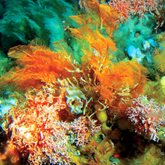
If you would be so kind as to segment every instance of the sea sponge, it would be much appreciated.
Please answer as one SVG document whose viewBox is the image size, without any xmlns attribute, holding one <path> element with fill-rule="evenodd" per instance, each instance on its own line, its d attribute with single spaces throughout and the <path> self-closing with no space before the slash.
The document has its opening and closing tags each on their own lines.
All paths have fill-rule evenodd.
<svg viewBox="0 0 165 165">
<path fill-rule="evenodd" d="M 142 53 L 140 54 L 144 54 L 147 55 L 148 53 L 148 56 L 152 54 L 153 50 L 153 48 L 147 51 L 143 51 L 143 43 L 147 40 L 154 37 L 153 28 L 155 24 L 155 19 L 152 15 L 148 14 L 147 13 L 144 17 L 139 19 L 139 17 L 135 16 L 133 16 L 126 20 L 126 22 L 122 22 L 119 26 L 117 30 L 115 30 L 113 34 L 113 38 L 116 43 L 116 45 L 118 49 L 116 53 L 116 55 L 118 58 L 118 60 L 123 60 L 127 55 L 128 50 L 129 46 L 133 46 L 137 49 L 139 49 Z"/>
<path fill-rule="evenodd" d="M 109 106 L 113 109 L 115 109 L 121 112 L 129 105 L 132 98 L 136 98 L 139 94 L 143 93 L 143 89 L 146 81 L 145 74 L 146 70 L 139 64 L 135 61 L 129 61 L 127 62 L 121 62 L 115 65 L 111 65 L 107 70 L 106 65 L 104 69 L 101 71 L 99 73 L 97 69 L 96 73 L 99 83 L 99 84 L 97 88 L 100 94 L 100 99 L 102 99 L 106 101 Z"/>
<path fill-rule="evenodd" d="M 122 18 L 126 19 L 131 15 L 138 15 L 142 17 L 144 14 L 149 12 L 153 14 L 154 14 L 155 10 L 158 10 L 159 7 L 158 2 L 160 1 L 152 0 L 145 0 L 147 1 L 139 0 L 112 0 L 111 2 L 110 0 L 110 5 L 114 7 L 117 11 L 121 13 L 122 17 Z"/>
</svg>

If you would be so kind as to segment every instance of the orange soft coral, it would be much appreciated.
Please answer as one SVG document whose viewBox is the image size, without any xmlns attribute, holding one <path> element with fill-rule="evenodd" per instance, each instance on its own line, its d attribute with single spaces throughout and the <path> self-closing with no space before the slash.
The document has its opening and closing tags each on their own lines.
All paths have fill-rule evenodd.
<svg viewBox="0 0 165 165">
<path fill-rule="evenodd" d="M 114 51 L 116 50 L 116 46 L 115 44 L 110 38 L 106 37 L 105 37 L 98 31 L 97 30 L 93 31 L 91 29 L 87 28 L 83 27 L 85 28 L 75 29 L 70 29 L 72 33 L 73 34 L 80 39 L 84 39 L 88 42 L 92 49 L 93 48 L 95 50 L 100 54 L 108 54 L 109 52 L 109 50 Z M 84 51 L 86 51 L 85 49 Z"/>
<path fill-rule="evenodd" d="M 84 9 L 89 10 L 94 9 L 92 10 L 96 9 L 94 10 L 98 9 L 99 5 L 99 2 L 96 0 L 80 0 L 79 3 L 79 4 L 81 8 L 86 8 Z"/>
<path fill-rule="evenodd" d="M 145 69 L 135 61 L 130 61 L 126 62 L 121 62 L 117 64 L 108 69 L 110 70 L 103 73 L 99 73 L 98 76 L 99 82 L 100 80 L 100 86 L 99 84 L 98 88 L 100 92 L 101 98 L 107 100 L 108 103 L 110 107 L 117 109 L 124 110 L 129 104 L 131 99 L 138 96 L 139 94 L 143 92 L 143 89 L 146 79 L 144 75 Z"/>
<path fill-rule="evenodd" d="M 100 4 L 102 5 L 99 5 L 99 14 L 101 21 L 101 27 L 104 26 L 106 30 L 110 37 L 111 37 L 113 32 L 117 27 L 120 21 L 119 20 L 120 14 L 112 7 L 104 4 Z"/>
<path fill-rule="evenodd" d="M 87 0 L 83 0 L 79 2 L 84 5 L 82 5 L 88 12 L 84 14 L 75 16 L 71 16 L 72 19 L 80 25 L 84 27 L 84 26 L 89 27 L 92 29 L 101 30 L 104 28 L 105 29 L 107 34 L 111 37 L 113 32 L 117 27 L 119 23 L 120 14 L 111 6 L 104 4 L 99 4 L 97 0 L 93 0 L 91 1 Z"/>
<path fill-rule="evenodd" d="M 71 75 L 71 70 L 73 70 L 73 66 L 70 57 L 65 54 L 53 52 L 48 49 L 44 47 L 34 46 L 16 46 L 18 47 L 11 48 L 9 52 L 9 56 L 16 59 L 19 66 L 15 69 L 6 74 L 1 80 L 2 83 L 6 83 L 13 82 L 22 87 L 36 86 L 38 84 L 45 82 L 50 83 L 48 82 L 53 82 L 58 78 L 64 78 Z"/>
<path fill-rule="evenodd" d="M 83 61 L 83 66 L 88 66 L 93 70 L 97 80 L 97 84 L 95 86 L 96 91 L 100 94 L 100 100 L 105 101 L 111 109 L 123 111 L 127 108 L 131 102 L 132 98 L 136 98 L 137 96 L 143 92 L 143 88 L 145 84 L 146 80 L 145 75 L 146 69 L 135 61 L 120 62 L 117 64 L 113 64 L 108 55 L 94 55 L 87 53 L 86 54 L 82 59 Z"/>
</svg>

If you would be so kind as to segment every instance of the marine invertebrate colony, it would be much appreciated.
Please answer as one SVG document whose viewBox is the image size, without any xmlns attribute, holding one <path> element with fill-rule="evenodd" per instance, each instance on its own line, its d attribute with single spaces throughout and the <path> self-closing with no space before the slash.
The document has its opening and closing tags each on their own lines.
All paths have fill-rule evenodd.
<svg viewBox="0 0 165 165">
<path fill-rule="evenodd" d="M 17 59 L 18 65 L 19 65 L 14 72 L 12 72 L 14 71 L 8 72 L 8 76 L 4 77 L 5 78 L 0 81 L 7 81 L 14 82 L 20 85 L 20 87 L 25 87 L 34 86 L 40 83 L 45 82 L 51 82 L 56 81 L 54 80 L 62 75 L 63 77 L 71 75 L 71 72 L 67 71 L 73 69 L 73 67 L 70 61 L 71 60 L 69 56 L 64 57 L 63 54 L 53 52 L 48 49 L 43 47 L 27 46 L 18 46 L 20 47 L 15 47 L 10 50 L 9 52 L 9 56 L 14 58 Z"/>
<path fill-rule="evenodd" d="M 127 114 L 129 119 L 133 124 L 135 126 L 135 130 L 138 134 L 142 134 L 150 139 L 155 141 L 159 141 L 158 132 L 159 130 L 161 125 L 164 126 L 165 108 L 164 104 L 163 106 L 162 106 L 158 104 L 152 99 L 153 100 L 148 100 L 146 96 L 139 96 L 139 97 L 133 100 L 133 104 L 128 110 Z M 164 135 L 165 137 L 165 134 Z"/>
<path fill-rule="evenodd" d="M 115 9 L 121 13 L 123 18 L 127 18 L 131 15 L 137 15 L 142 16 L 146 13 L 149 12 L 153 12 L 157 10 L 158 5 L 158 1 L 154 0 L 145 0 L 147 1 L 141 0 L 112 0 L 111 2 L 110 0 L 110 5 L 112 5 Z"/>
<path fill-rule="evenodd" d="M 143 88 L 146 80 L 145 78 L 145 74 L 146 70 L 141 65 L 134 61 L 122 62 L 117 63 L 119 64 L 114 65 L 110 60 L 108 56 L 99 55 L 95 56 L 93 55 L 90 59 L 88 53 L 84 58 L 83 62 L 87 65 L 91 64 L 90 68 L 95 72 L 96 78 L 98 84 L 95 85 L 95 89 L 100 93 L 100 100 L 104 100 L 108 105 L 108 106 L 117 111 L 118 111 L 119 108 L 120 113 L 128 106 L 132 98 L 139 96 L 137 95 L 143 92 Z M 125 72 L 122 71 L 125 70 Z"/>
<path fill-rule="evenodd" d="M 162 0 L 129 0 L 113 1 L 101 0 L 60 1 L 52 0 L 25 0 L 18 2 L 18 7 L 16 0 L 11 0 L 10 2 L 6 1 L 0 4 L 0 9 L 3 5 L 4 10 L 0 12 L 0 40 L 5 41 L 0 46 L 3 50 L 0 61 L 3 66 L 0 69 L 0 164 L 18 164 L 41 165 L 45 164 L 60 165 L 109 165 L 113 164 L 124 165 L 131 165 L 146 162 L 146 156 L 151 156 L 154 163 L 162 162 L 164 153 L 163 149 L 165 140 L 165 97 L 164 52 L 164 30 L 158 25 L 163 17 L 158 16 L 163 11 Z M 155 149 L 161 154 L 159 158 L 155 153 Z M 22 43 L 28 45 L 18 45 Z M 8 58 L 6 54 L 8 50 Z"/>
<path fill-rule="evenodd" d="M 95 120 L 91 119 L 91 120 L 84 116 L 75 119 L 71 122 L 65 121 L 60 121 L 59 111 L 65 111 L 61 113 L 66 113 L 67 106 L 65 102 L 60 102 L 61 96 L 56 88 L 55 84 L 49 84 L 44 86 L 40 89 L 31 89 L 26 92 L 26 100 L 27 102 L 24 107 L 18 104 L 17 106 L 10 111 L 9 115 L 12 121 L 10 125 L 10 119 L 8 119 L 6 124 L 9 124 L 9 128 L 6 128 L 9 134 L 12 133 L 9 143 L 14 144 L 19 152 L 24 155 L 28 155 L 28 162 L 31 164 L 38 165 L 46 162 L 49 163 L 60 163 L 69 164 L 73 161 L 69 156 L 70 152 L 72 152 L 72 147 L 83 146 L 89 142 L 91 136 L 100 131 L 100 127 L 97 125 Z M 71 131 L 74 136 L 70 137 Z M 5 128 L 5 122 L 4 125 Z"/>
</svg>

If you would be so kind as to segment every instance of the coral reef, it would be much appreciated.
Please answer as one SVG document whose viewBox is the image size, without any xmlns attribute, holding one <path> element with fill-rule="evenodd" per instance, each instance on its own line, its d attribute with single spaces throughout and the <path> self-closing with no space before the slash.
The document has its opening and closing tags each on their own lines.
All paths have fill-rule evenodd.
<svg viewBox="0 0 165 165">
<path fill-rule="evenodd" d="M 153 0 L 148 0 L 144 1 L 142 0 L 112 0 L 111 2 L 110 0 L 110 5 L 114 7 L 118 12 L 120 12 L 123 18 L 127 18 L 131 15 L 138 15 L 142 17 L 145 13 L 150 12 L 154 13 L 157 9 L 159 4 L 159 1 Z"/>
<path fill-rule="evenodd" d="M 0 0 L 0 111 L 0 165 L 20 165 L 24 164 L 35 165 L 115 165 L 144 165 L 148 164 L 163 165 L 164 161 L 165 133 L 165 53 L 164 10 L 164 0 L 119 0 L 70 0 L 66 1 L 48 0 L 24 0 L 17 2 L 16 0 L 6 1 Z"/>
<path fill-rule="evenodd" d="M 165 113 L 165 106 L 162 106 L 158 104 L 152 99 L 153 100 L 148 100 L 147 97 L 143 96 L 139 96 L 138 98 L 134 99 L 131 107 L 129 108 L 128 109 L 127 114 L 129 119 L 133 124 L 135 127 L 135 131 L 139 134 L 144 134 L 144 136 L 154 141 L 159 141 L 158 132 L 159 131 L 161 126 L 164 127 L 165 127 L 164 123 Z M 165 137 L 165 131 L 163 136 Z"/>
<path fill-rule="evenodd" d="M 100 127 L 96 125 L 96 121 L 92 119 L 91 120 L 84 116 L 79 117 L 71 122 L 64 121 L 60 121 L 60 116 L 59 111 L 65 111 L 62 113 L 66 113 L 67 111 L 66 103 L 58 100 L 62 97 L 61 93 L 58 97 L 56 86 L 52 84 L 42 86 L 42 89 L 34 89 L 28 90 L 25 94 L 27 103 L 23 107 L 18 104 L 11 110 L 9 114 L 9 118 L 3 124 L 4 129 L 7 129 L 7 132 L 12 134 L 10 138 L 10 144 L 14 144 L 16 149 L 25 156 L 28 155 L 28 162 L 31 164 L 41 164 L 45 162 L 55 164 L 59 162 L 66 164 L 70 164 L 72 160 L 69 156 L 69 152 L 71 152 L 72 144 L 76 146 L 83 146 L 89 142 L 91 136 L 100 131 Z M 9 129 L 4 127 L 9 124 Z"/>
<path fill-rule="evenodd" d="M 52 52 L 48 49 L 43 47 L 27 46 L 20 46 L 10 49 L 9 53 L 9 57 L 15 58 L 17 60 L 18 66 L 14 71 L 12 70 L 7 73 L 9 75 L 1 79 L 2 83 L 7 82 L 14 82 L 18 84 L 23 88 L 36 85 L 43 82 L 53 82 L 58 77 L 60 77 L 60 74 L 65 75 L 70 75 L 72 74 L 68 71 L 73 69 L 71 62 L 68 62 L 72 59 L 69 60 L 70 57 L 64 57 L 64 55 L 59 53 Z M 63 66 L 62 68 L 61 66 L 61 61 Z M 60 56 L 62 57 L 64 58 L 60 58 Z"/>
</svg>

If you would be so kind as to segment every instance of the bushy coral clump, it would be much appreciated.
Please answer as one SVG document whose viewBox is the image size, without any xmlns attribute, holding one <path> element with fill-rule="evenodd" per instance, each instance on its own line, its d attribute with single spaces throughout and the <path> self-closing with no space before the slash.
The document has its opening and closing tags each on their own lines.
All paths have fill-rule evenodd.
<svg viewBox="0 0 165 165">
<path fill-rule="evenodd" d="M 158 132 L 161 126 L 163 126 L 164 128 L 165 107 L 164 105 L 160 105 L 156 103 L 153 99 L 148 100 L 146 96 L 139 96 L 139 97 L 133 100 L 132 105 L 129 109 L 128 107 L 128 113 L 127 111 L 128 118 L 132 123 L 136 132 L 145 136 L 151 140 L 155 141 L 159 141 Z"/>
<path fill-rule="evenodd" d="M 96 55 L 91 55 L 91 58 L 88 54 L 83 57 L 84 59 L 82 60 L 84 64 L 89 66 L 91 63 L 90 69 L 94 72 L 96 80 L 95 89 L 100 95 L 100 100 L 105 101 L 105 103 L 112 109 L 114 109 L 120 113 L 127 108 L 130 103 L 131 99 L 136 97 L 143 92 L 143 88 L 146 81 L 145 75 L 146 71 L 146 69 L 135 61 L 123 61 L 116 64 L 113 64 L 111 60 L 109 59 L 108 55 L 103 56 L 103 54 L 95 56 Z"/>
<path fill-rule="evenodd" d="M 12 70 L 7 73 L 8 75 L 1 79 L 2 83 L 6 82 L 7 83 L 11 82 L 15 83 L 21 87 L 23 88 L 26 87 L 38 85 L 44 82 L 54 82 L 56 78 L 60 77 L 62 74 L 63 78 L 72 74 L 70 73 L 72 72 L 68 71 L 73 69 L 73 66 L 71 62 L 71 58 L 66 54 L 65 55 L 61 53 L 53 52 L 51 50 L 44 47 L 36 46 L 32 46 L 28 45 L 30 46 L 20 46 L 12 48 L 9 52 L 9 56 L 16 59 L 18 64 L 18 67 L 13 70 Z"/>
<path fill-rule="evenodd" d="M 137 15 L 142 16 L 146 13 L 150 12 L 154 13 L 157 9 L 158 8 L 159 0 L 158 1 L 156 0 L 145 0 L 147 1 L 141 0 L 112 0 L 111 2 L 110 0 L 110 5 L 114 7 L 116 10 L 122 14 L 122 16 L 124 19 L 129 17 L 131 15 Z"/>
<path fill-rule="evenodd" d="M 18 104 L 10 110 L 7 116 L 11 118 L 11 120 L 8 118 L 6 122 L 3 123 L 3 127 L 11 134 L 10 143 L 13 143 L 18 151 L 24 155 L 28 155 L 28 161 L 30 164 L 39 165 L 46 162 L 55 164 L 58 163 L 62 163 L 66 165 L 70 164 L 73 160 L 69 157 L 72 148 L 71 143 L 75 149 L 76 146 L 84 146 L 90 142 L 90 137 L 101 130 L 97 125 L 95 120 L 87 118 L 86 116 L 82 116 L 77 118 L 70 122 L 66 121 L 61 121 L 59 112 L 66 113 L 67 111 L 67 107 L 63 97 L 62 99 L 62 94 L 59 93 L 54 84 L 48 84 L 39 89 L 41 90 L 35 89 L 28 90 L 25 94 L 26 98 L 26 102 L 23 108 Z M 9 124 L 9 127 L 6 127 L 6 124 Z M 72 133 L 73 136 L 71 136 L 71 131 Z M 66 119 L 68 120 L 68 115 Z"/>
<path fill-rule="evenodd" d="M 15 62 L 12 68 L 8 71 L 9 61 L 4 55 L 0 60 L 1 67 L 0 74 L 0 164 L 22 164 L 41 165 L 45 164 L 64 165 L 106 165 L 115 164 L 120 165 L 147 164 L 147 159 L 138 155 L 147 153 L 145 149 L 152 143 L 160 148 L 159 152 L 164 147 L 165 137 L 165 87 L 164 64 L 164 33 L 158 34 L 155 40 L 155 33 L 162 30 L 159 25 L 162 21 L 163 16 L 159 16 L 162 6 L 158 9 L 161 1 L 152 0 L 142 1 L 133 0 L 123 1 L 111 0 L 113 1 L 101 0 L 60 1 L 54 0 L 23 0 L 18 2 L 11 0 L 10 2 L 4 1 L 0 6 L 5 8 L 0 13 L 0 31 L 1 47 L 5 53 L 11 45 L 18 45 L 8 50 L 8 57 Z M 28 44 L 21 47 L 20 43 Z M 78 15 L 72 15 L 78 10 Z"/>
<path fill-rule="evenodd" d="M 75 138 L 74 140 L 76 145 L 79 146 L 84 146 L 89 143 L 90 139 L 90 137 L 95 136 L 93 135 L 101 130 L 99 126 L 96 127 L 96 123 L 94 122 L 98 122 L 94 120 L 90 120 L 86 117 L 82 116 L 83 117 L 79 117 L 78 119 L 73 122 L 72 122 L 70 127 L 74 134 L 75 134 Z"/>
</svg>

